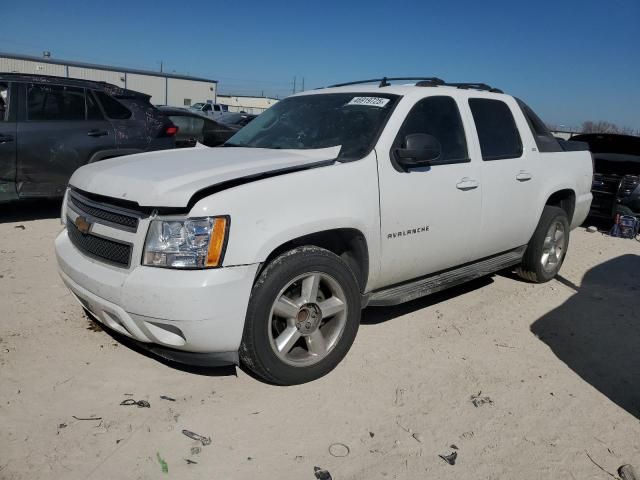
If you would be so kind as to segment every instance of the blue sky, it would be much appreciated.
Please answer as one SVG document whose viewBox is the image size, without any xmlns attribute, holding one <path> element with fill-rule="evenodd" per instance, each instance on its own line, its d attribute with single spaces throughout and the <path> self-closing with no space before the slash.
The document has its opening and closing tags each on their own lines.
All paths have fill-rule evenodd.
<svg viewBox="0 0 640 480">
<path fill-rule="evenodd" d="M 46 49 L 58 58 L 158 70 L 162 59 L 166 70 L 219 79 L 221 92 L 286 96 L 292 89 L 293 77 L 304 78 L 307 89 L 342 81 L 382 76 L 435 75 L 450 81 L 472 81 L 489 83 L 526 100 L 548 123 L 576 126 L 586 120 L 605 120 L 640 130 L 640 0 L 499 1 L 347 1 L 297 2 L 265 1 L 108 1 L 101 8 L 91 2 L 32 0 L 28 2 L 5 2 L 1 13 L 0 50 L 39 55 Z"/>
</svg>

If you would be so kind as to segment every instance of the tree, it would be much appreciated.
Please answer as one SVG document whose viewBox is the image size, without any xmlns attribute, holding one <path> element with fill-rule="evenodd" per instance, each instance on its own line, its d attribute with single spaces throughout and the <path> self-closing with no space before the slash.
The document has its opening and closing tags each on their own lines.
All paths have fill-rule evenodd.
<svg viewBox="0 0 640 480">
<path fill-rule="evenodd" d="M 620 127 L 613 123 L 606 121 L 586 121 L 582 123 L 581 129 L 581 133 L 594 133 L 615 134 L 638 135 L 640 131 L 634 130 L 633 128 L 624 126 Z"/>
</svg>

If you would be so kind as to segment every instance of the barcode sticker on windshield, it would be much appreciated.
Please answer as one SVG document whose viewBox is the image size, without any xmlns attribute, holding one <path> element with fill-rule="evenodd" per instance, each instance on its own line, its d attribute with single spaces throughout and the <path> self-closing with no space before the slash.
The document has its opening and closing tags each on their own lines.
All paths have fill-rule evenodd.
<svg viewBox="0 0 640 480">
<path fill-rule="evenodd" d="M 380 97 L 354 97 L 345 105 L 362 105 L 378 107 L 383 108 L 391 99 Z"/>
</svg>

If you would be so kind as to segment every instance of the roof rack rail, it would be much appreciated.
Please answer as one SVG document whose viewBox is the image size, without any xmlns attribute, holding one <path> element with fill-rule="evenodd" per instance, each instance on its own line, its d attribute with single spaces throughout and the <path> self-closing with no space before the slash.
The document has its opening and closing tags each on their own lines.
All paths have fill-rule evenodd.
<svg viewBox="0 0 640 480">
<path fill-rule="evenodd" d="M 331 85 L 328 88 L 340 87 L 354 85 L 369 83 L 375 83 L 379 82 L 379 87 L 390 86 L 390 81 L 398 81 L 403 80 L 418 81 L 417 86 L 419 82 L 420 83 L 426 83 L 420 86 L 426 86 L 427 82 L 431 86 L 439 85 L 443 85 L 446 83 L 442 79 L 435 77 L 385 77 L 381 78 L 357 81 L 350 82 Z"/>
<path fill-rule="evenodd" d="M 491 86 L 484 83 L 446 83 L 447 86 L 451 86 L 456 87 L 460 89 L 472 89 L 483 90 L 488 91 L 494 93 L 505 93 L 501 90 L 496 88 L 491 87 Z"/>
</svg>

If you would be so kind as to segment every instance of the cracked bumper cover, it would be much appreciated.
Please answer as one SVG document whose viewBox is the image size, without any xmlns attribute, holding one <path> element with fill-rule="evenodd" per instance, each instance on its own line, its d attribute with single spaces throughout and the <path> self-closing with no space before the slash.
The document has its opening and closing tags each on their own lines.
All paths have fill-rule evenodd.
<svg viewBox="0 0 640 480">
<path fill-rule="evenodd" d="M 55 240 L 55 249 L 61 278 L 81 304 L 108 328 L 133 339 L 144 349 L 169 360 L 195 365 L 208 366 L 237 363 L 237 353 L 242 335 L 247 307 L 258 264 L 213 269 L 184 271 L 141 266 L 128 270 L 107 265 L 84 255 L 72 245 L 64 229 Z"/>
</svg>

